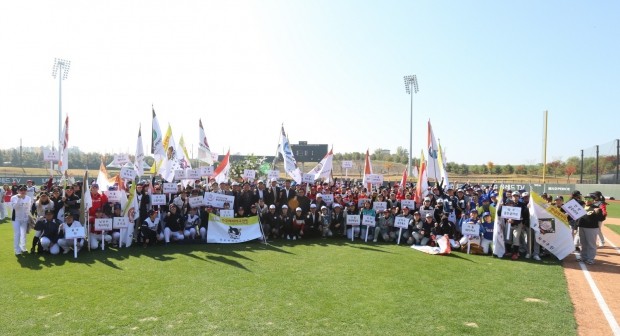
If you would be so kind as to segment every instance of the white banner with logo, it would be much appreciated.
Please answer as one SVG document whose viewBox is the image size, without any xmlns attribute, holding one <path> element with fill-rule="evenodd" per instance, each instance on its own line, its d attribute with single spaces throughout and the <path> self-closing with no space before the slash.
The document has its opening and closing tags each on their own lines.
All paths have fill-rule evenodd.
<svg viewBox="0 0 620 336">
<path fill-rule="evenodd" d="M 209 220 L 207 236 L 207 243 L 239 243 L 255 239 L 258 239 L 262 237 L 258 216 L 238 218 L 224 218 L 212 214 L 209 216 Z"/>
<path fill-rule="evenodd" d="M 574 251 L 574 246 L 571 229 L 569 225 L 567 215 L 562 212 L 559 208 L 546 202 L 536 192 L 531 192 L 530 202 L 528 206 L 530 213 L 530 228 L 534 231 L 536 240 L 539 244 L 553 254 L 559 259 L 563 259 Z"/>
</svg>

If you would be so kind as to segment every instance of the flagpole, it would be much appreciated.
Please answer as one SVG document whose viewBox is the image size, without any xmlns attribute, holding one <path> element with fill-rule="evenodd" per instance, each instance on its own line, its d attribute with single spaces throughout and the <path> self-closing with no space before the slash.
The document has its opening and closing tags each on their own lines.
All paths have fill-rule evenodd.
<svg viewBox="0 0 620 336">
<path fill-rule="evenodd" d="M 415 75 L 410 75 L 408 76 L 404 76 L 404 80 L 406 91 L 411 96 L 410 109 L 410 132 L 408 160 L 408 174 L 411 175 L 412 173 L 412 164 L 411 160 L 412 156 L 412 124 L 413 124 L 412 120 L 413 112 L 412 108 L 413 100 L 413 94 L 417 93 L 418 89 L 417 76 Z"/>
<path fill-rule="evenodd" d="M 281 130 L 278 134 L 278 141 L 277 139 L 278 145 L 276 151 L 276 153 L 274 157 L 274 159 L 272 163 L 272 170 L 275 170 L 275 166 L 277 162 L 278 156 L 279 158 L 279 153 L 281 136 L 281 132 L 283 128 L 283 122 L 281 125 Z"/>
<path fill-rule="evenodd" d="M 547 138 L 548 116 L 548 112 L 546 109 L 544 112 L 544 121 L 543 126 L 544 124 L 543 137 L 543 172 L 542 176 L 543 192 L 546 192 L 546 179 L 547 157 Z"/>
</svg>

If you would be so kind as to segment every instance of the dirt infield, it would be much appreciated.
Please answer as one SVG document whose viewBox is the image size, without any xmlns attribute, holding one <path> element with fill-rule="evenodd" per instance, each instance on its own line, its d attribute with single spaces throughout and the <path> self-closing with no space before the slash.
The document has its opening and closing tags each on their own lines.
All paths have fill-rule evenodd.
<svg viewBox="0 0 620 336">
<path fill-rule="evenodd" d="M 620 250 L 613 247 L 610 242 L 616 246 L 620 246 L 620 236 L 606 227 L 604 227 L 603 233 L 606 239 L 605 247 L 599 247 L 594 265 L 584 265 L 577 262 L 574 256 L 568 256 L 564 261 L 564 270 L 568 285 L 569 293 L 574 306 L 579 335 L 619 335 L 617 323 L 620 319 Z M 606 317 L 587 279 L 587 273 L 590 276 L 608 308 L 608 316 Z M 608 218 L 605 224 L 620 224 L 620 219 Z M 613 330 L 609 320 L 610 314 L 615 321 L 611 323 L 617 329 Z M 586 266 L 587 272 L 582 269 L 582 265 Z"/>
</svg>

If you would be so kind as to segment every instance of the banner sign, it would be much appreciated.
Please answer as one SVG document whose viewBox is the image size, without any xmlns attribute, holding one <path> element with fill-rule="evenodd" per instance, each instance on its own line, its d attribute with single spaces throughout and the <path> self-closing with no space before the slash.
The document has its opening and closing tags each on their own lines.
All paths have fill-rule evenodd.
<svg viewBox="0 0 620 336">
<path fill-rule="evenodd" d="M 303 175 L 302 173 L 302 183 L 310 183 L 310 184 L 314 183 L 315 174 L 308 174 L 304 173 Z"/>
<path fill-rule="evenodd" d="M 178 169 L 174 170 L 174 180 L 181 180 L 186 179 L 186 174 L 185 170 L 181 169 Z"/>
<path fill-rule="evenodd" d="M 131 225 L 130 224 L 127 217 L 114 217 L 113 220 L 113 229 L 118 229 L 127 228 Z"/>
<path fill-rule="evenodd" d="M 134 180 L 136 176 L 136 172 L 134 168 L 126 167 L 122 167 L 120 173 L 120 177 L 125 180 Z"/>
<path fill-rule="evenodd" d="M 346 225 L 357 226 L 361 225 L 360 224 L 360 216 L 356 214 L 352 215 L 347 215 L 346 221 Z"/>
<path fill-rule="evenodd" d="M 64 230 L 65 228 L 65 237 L 66 239 L 85 238 L 85 228 L 82 226 L 73 226 L 69 227 L 65 225 Z"/>
<path fill-rule="evenodd" d="M 114 156 L 114 161 L 120 166 L 122 166 L 130 162 L 128 154 L 118 154 Z"/>
<path fill-rule="evenodd" d="M 375 227 L 375 216 L 363 215 L 362 221 L 362 225 L 369 226 Z"/>
<path fill-rule="evenodd" d="M 461 232 L 463 235 L 478 236 L 480 235 L 480 224 L 467 223 L 463 223 L 462 225 Z"/>
<path fill-rule="evenodd" d="M 257 216 L 238 218 L 225 218 L 211 214 L 209 217 L 207 236 L 207 243 L 239 243 L 261 238 L 262 236 L 259 220 Z"/>
<path fill-rule="evenodd" d="M 558 259 L 562 260 L 574 251 L 574 245 L 572 235 L 572 231 L 569 225 L 566 214 L 562 213 L 560 209 L 548 203 L 544 200 L 536 193 L 532 192 L 528 206 L 530 213 L 530 228 L 534 231 L 536 241 L 543 247 L 555 255 Z"/>
<path fill-rule="evenodd" d="M 172 193 L 176 193 L 178 192 L 178 188 L 176 183 L 163 183 L 163 187 L 162 189 L 164 194 Z"/>
<path fill-rule="evenodd" d="M 345 169 L 349 169 L 353 168 L 353 162 L 351 161 L 342 161 L 342 168 Z"/>
<path fill-rule="evenodd" d="M 410 219 L 406 217 L 395 217 L 394 223 L 394 227 L 398 228 L 407 229 L 410 221 Z"/>
<path fill-rule="evenodd" d="M 415 209 L 415 201 L 413 200 L 402 200 L 400 201 L 401 205 L 401 208 L 407 207 L 411 210 Z"/>
<path fill-rule="evenodd" d="M 200 167 L 200 174 L 201 176 L 205 176 L 209 177 L 213 175 L 214 171 L 214 167 L 212 166 L 209 166 L 205 167 Z"/>
<path fill-rule="evenodd" d="M 189 197 L 189 204 L 191 208 L 197 208 L 203 205 L 204 197 L 200 196 L 196 196 L 192 197 Z"/>
<path fill-rule="evenodd" d="M 125 191 L 112 190 L 114 191 L 106 191 L 104 192 L 108 198 L 108 201 L 113 203 L 120 202 L 121 200 L 121 193 Z"/>
<path fill-rule="evenodd" d="M 572 217 L 572 219 L 576 221 L 578 219 L 586 215 L 586 212 L 583 206 L 580 204 L 574 199 L 573 199 L 563 205 L 562 207 L 566 212 L 568 214 Z"/>
<path fill-rule="evenodd" d="M 197 180 L 201 179 L 202 174 L 201 173 L 200 169 L 196 169 L 188 168 L 186 171 L 186 175 L 187 179 Z"/>
<path fill-rule="evenodd" d="M 150 194 L 151 201 L 151 205 L 166 205 L 166 195 L 162 194 L 152 194 L 151 196 Z"/>
<path fill-rule="evenodd" d="M 44 153 L 44 161 L 47 162 L 58 162 L 59 160 L 59 155 L 58 151 L 50 150 L 44 150 L 43 155 Z"/>
<path fill-rule="evenodd" d="M 234 210 L 230 209 L 226 210 L 223 209 L 219 211 L 220 217 L 225 218 L 234 218 Z"/>
<path fill-rule="evenodd" d="M 322 194 L 322 198 L 325 203 L 329 206 L 331 206 L 333 204 L 334 198 L 333 194 Z"/>
<path fill-rule="evenodd" d="M 268 170 L 267 174 L 268 178 L 268 179 L 272 180 L 273 179 L 277 180 L 278 179 L 280 174 L 279 170 Z"/>
<path fill-rule="evenodd" d="M 228 202 L 230 206 L 233 207 L 234 203 L 234 196 L 230 195 L 219 194 L 219 193 L 206 192 L 204 195 L 204 199 L 203 204 L 207 206 L 211 206 L 217 208 L 222 208 L 224 207 L 224 203 Z"/>
<path fill-rule="evenodd" d="M 378 212 L 378 211 L 382 211 L 387 209 L 387 202 L 374 202 L 373 205 L 373 209 Z"/>
<path fill-rule="evenodd" d="M 519 207 L 506 206 L 502 206 L 502 212 L 501 217 L 506 219 L 521 220 L 521 208 Z"/>
<path fill-rule="evenodd" d="M 256 173 L 256 171 L 254 170 L 248 169 L 244 169 L 243 176 L 244 179 L 251 180 L 255 179 Z"/>
<path fill-rule="evenodd" d="M 419 209 L 420 214 L 422 219 L 425 219 L 427 214 L 430 214 L 434 219 L 434 210 L 429 210 Z"/>
<path fill-rule="evenodd" d="M 380 185 L 383 184 L 383 175 L 381 174 L 366 174 L 366 182 L 369 183 L 376 185 Z"/>
<path fill-rule="evenodd" d="M 113 228 L 113 220 L 110 218 L 95 218 L 94 229 L 97 231 L 111 231 Z"/>
</svg>

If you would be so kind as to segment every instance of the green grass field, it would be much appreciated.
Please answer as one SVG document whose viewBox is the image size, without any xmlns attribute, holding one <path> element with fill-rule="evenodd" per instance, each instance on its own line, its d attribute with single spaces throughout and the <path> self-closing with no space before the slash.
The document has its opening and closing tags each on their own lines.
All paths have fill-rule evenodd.
<svg viewBox="0 0 620 336">
<path fill-rule="evenodd" d="M 548 259 L 538 262 L 514 261 L 457 253 L 447 256 L 430 256 L 403 246 L 329 240 L 276 242 L 269 246 L 256 243 L 233 245 L 192 244 L 84 252 L 75 260 L 72 255 L 36 255 L 14 256 L 12 249 L 12 230 L 10 222 L 5 221 L 0 227 L 0 304 L 4 312 L 0 316 L 2 335 L 58 335 L 81 334 L 95 335 L 160 334 L 191 335 L 246 335 L 250 334 L 287 335 L 503 335 L 576 335 L 576 326 L 561 263 Z"/>
<path fill-rule="evenodd" d="M 614 201 L 608 201 L 607 207 L 608 217 L 615 218 L 620 218 L 620 202 Z"/>
</svg>

